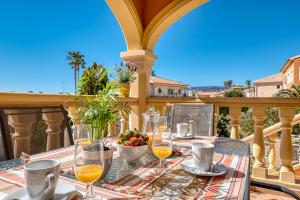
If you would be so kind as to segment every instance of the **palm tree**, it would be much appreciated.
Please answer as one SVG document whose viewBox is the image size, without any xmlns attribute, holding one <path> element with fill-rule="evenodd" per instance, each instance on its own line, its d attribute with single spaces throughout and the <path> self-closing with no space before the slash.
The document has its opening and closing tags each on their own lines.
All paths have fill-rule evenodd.
<svg viewBox="0 0 300 200">
<path fill-rule="evenodd" d="M 224 82 L 224 86 L 228 89 L 232 87 L 233 81 L 231 80 L 227 80 L 225 81 Z"/>
<path fill-rule="evenodd" d="M 251 81 L 250 80 L 246 80 L 246 82 L 245 83 L 247 88 L 250 89 L 251 87 Z"/>
<path fill-rule="evenodd" d="M 74 71 L 74 80 L 75 94 L 77 91 L 77 81 L 79 78 L 79 74 L 80 68 L 84 69 L 86 63 L 84 59 L 84 55 L 82 55 L 79 51 L 75 52 L 76 51 L 72 51 L 68 52 L 68 55 L 66 59 L 69 60 L 69 64 Z"/>
</svg>

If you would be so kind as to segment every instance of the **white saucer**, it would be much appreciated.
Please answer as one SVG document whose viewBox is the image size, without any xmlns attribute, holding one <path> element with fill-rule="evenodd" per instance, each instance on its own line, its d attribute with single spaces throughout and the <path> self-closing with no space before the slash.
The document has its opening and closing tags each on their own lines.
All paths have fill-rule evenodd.
<svg viewBox="0 0 300 200">
<path fill-rule="evenodd" d="M 54 196 L 54 200 L 69 200 L 73 198 L 78 192 L 76 191 L 76 187 L 74 187 L 74 186 L 61 181 L 58 181 Z M 15 192 L 4 198 L 4 200 L 16 200 L 14 199 L 21 200 L 29 200 L 29 196 L 28 196 L 26 188 L 21 188 L 23 189 L 20 189 Z"/>
<path fill-rule="evenodd" d="M 180 164 L 183 170 L 196 175 L 203 176 L 219 176 L 227 173 L 227 169 L 228 170 L 226 166 L 222 164 L 215 164 L 214 168 L 210 171 L 203 171 L 196 168 L 195 167 L 193 161 L 194 160 L 185 160 Z"/>
<path fill-rule="evenodd" d="M 185 136 L 181 136 L 176 133 L 173 133 L 173 137 L 177 139 L 193 139 L 194 137 L 194 135 L 190 133 L 189 133 Z"/>
</svg>

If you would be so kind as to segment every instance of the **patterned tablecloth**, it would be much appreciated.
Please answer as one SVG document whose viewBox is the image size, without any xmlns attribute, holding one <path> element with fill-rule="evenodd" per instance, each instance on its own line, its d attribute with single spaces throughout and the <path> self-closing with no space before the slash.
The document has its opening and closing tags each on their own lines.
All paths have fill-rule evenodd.
<svg viewBox="0 0 300 200">
<path fill-rule="evenodd" d="M 173 172 L 165 174 L 165 170 L 158 168 L 159 162 L 149 153 L 142 158 L 139 164 L 131 166 L 124 162 L 115 150 L 113 157 L 113 162 L 110 170 L 101 187 L 94 187 L 94 193 L 106 199 L 204 199 L 248 199 L 249 185 L 249 158 L 248 146 L 239 141 L 227 139 L 221 142 L 215 141 L 216 146 L 214 157 L 214 161 L 219 162 L 228 167 L 228 171 L 226 175 L 215 177 L 202 177 L 193 175 L 181 170 L 180 163 L 187 159 L 191 159 L 191 143 L 206 140 L 210 143 L 212 139 L 202 139 L 174 141 L 174 144 L 180 148 L 183 156 L 173 156 L 167 159 L 166 166 Z M 79 182 L 74 178 L 72 170 L 73 160 L 74 146 L 69 147 L 30 156 L 31 161 L 43 159 L 57 159 L 61 161 L 61 173 L 60 180 L 67 183 L 74 185 L 80 193 L 84 194 L 85 184 Z M 1 199 L 19 189 L 24 187 L 24 178 L 23 165 L 15 166 L 9 169 L 4 168 L 8 165 L 13 165 L 12 162 L 21 163 L 17 160 L 6 163 L 0 163 L 0 199 Z"/>
</svg>

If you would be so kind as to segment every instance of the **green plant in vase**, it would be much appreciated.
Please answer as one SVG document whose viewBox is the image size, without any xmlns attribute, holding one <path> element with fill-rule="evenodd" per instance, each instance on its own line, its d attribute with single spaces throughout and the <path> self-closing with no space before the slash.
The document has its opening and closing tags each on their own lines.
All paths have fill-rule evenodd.
<svg viewBox="0 0 300 200">
<path fill-rule="evenodd" d="M 121 63 L 121 65 L 116 67 L 117 79 L 116 81 L 120 88 L 120 97 L 129 97 L 130 89 L 130 84 L 136 79 L 135 74 L 137 68 L 136 67 L 134 63 L 127 62 L 123 63 Z"/>
<path fill-rule="evenodd" d="M 123 116 L 128 115 L 131 110 L 130 106 L 126 103 L 122 103 L 118 102 L 117 98 L 119 94 L 119 88 L 116 84 L 112 84 L 107 82 L 104 88 L 100 90 L 98 94 L 94 96 L 80 96 L 82 102 L 82 106 L 77 110 L 78 115 L 82 122 L 87 126 L 90 136 L 91 141 L 100 140 L 104 141 L 108 134 L 108 130 L 109 124 L 116 122 L 119 118 Z"/>
</svg>

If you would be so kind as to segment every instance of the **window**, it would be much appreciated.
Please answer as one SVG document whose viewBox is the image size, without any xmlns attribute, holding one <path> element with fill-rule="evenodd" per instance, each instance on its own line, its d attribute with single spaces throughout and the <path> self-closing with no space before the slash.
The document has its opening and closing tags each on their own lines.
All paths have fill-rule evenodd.
<svg viewBox="0 0 300 200">
<path fill-rule="evenodd" d="M 173 95 L 174 93 L 173 89 L 168 89 L 168 95 Z"/>
<path fill-rule="evenodd" d="M 181 94 L 181 89 L 178 89 L 178 94 Z"/>
<path fill-rule="evenodd" d="M 158 88 L 158 93 L 161 94 L 162 93 L 162 89 L 160 88 Z"/>
<path fill-rule="evenodd" d="M 277 85 L 277 89 L 280 89 L 280 85 Z"/>
<path fill-rule="evenodd" d="M 294 76 L 293 78 L 294 75 L 294 70 L 293 69 L 288 72 L 287 73 L 287 84 L 292 83 L 290 82 L 294 82 L 293 81 Z"/>
</svg>

